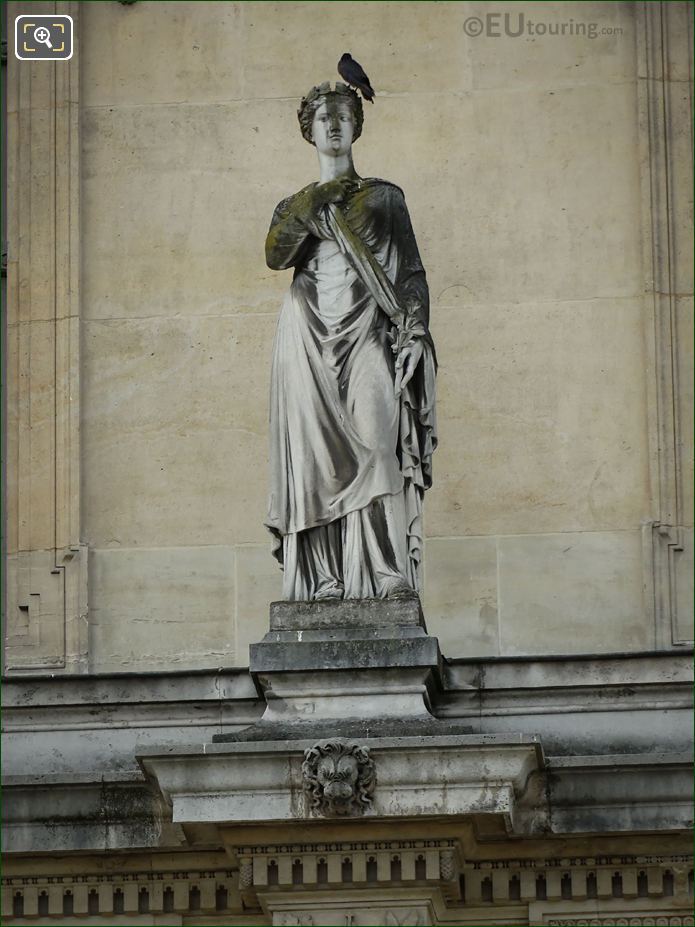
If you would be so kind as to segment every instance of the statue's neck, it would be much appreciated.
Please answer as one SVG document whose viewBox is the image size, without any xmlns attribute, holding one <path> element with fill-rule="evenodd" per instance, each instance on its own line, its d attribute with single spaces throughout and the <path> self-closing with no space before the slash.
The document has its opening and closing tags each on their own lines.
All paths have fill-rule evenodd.
<svg viewBox="0 0 695 927">
<path fill-rule="evenodd" d="M 351 151 L 345 154 L 335 158 L 318 152 L 321 184 L 343 176 L 357 176 L 354 166 Z"/>
</svg>

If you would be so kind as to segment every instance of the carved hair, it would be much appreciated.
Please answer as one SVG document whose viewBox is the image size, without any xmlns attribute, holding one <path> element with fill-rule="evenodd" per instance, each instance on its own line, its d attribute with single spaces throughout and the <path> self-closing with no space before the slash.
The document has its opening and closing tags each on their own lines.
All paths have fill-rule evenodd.
<svg viewBox="0 0 695 927">
<path fill-rule="evenodd" d="M 340 740 L 330 740 L 317 743 L 312 748 L 305 750 L 302 768 L 304 788 L 308 795 L 313 811 L 343 814 L 353 810 L 362 811 L 371 804 L 376 781 L 374 761 L 370 757 L 368 748 L 352 743 L 347 743 Z M 324 795 L 324 784 L 319 777 L 319 765 L 321 760 L 329 756 L 336 766 L 341 758 L 350 757 L 354 759 L 357 769 L 357 775 L 352 795 L 347 801 L 335 803 Z"/>
<path fill-rule="evenodd" d="M 361 99 L 353 89 L 337 81 L 333 90 L 329 81 L 312 88 L 302 100 L 297 113 L 302 135 L 309 143 L 314 144 L 312 129 L 314 114 L 322 102 L 328 97 L 337 97 L 351 105 L 353 110 L 354 122 L 353 143 L 361 136 L 364 116 Z"/>
</svg>

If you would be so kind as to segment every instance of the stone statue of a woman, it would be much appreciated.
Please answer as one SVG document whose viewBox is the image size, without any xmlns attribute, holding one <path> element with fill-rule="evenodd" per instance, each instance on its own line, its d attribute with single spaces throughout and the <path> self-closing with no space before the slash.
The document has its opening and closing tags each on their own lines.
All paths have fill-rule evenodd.
<svg viewBox="0 0 695 927">
<path fill-rule="evenodd" d="M 352 143 L 360 136 L 363 122 L 362 103 L 347 85 L 323 83 L 303 98 L 298 114 L 302 134 L 318 151 L 320 180 L 281 202 L 276 208 L 266 242 L 266 260 L 271 269 L 294 268 L 294 277 L 279 318 L 273 354 L 270 414 L 271 485 L 267 525 L 276 539 L 274 553 L 284 568 L 284 597 L 290 601 L 408 596 L 418 592 L 422 539 L 422 499 L 431 482 L 431 457 L 436 444 L 435 401 L 435 355 L 428 327 L 429 309 L 428 288 L 402 190 L 383 180 L 359 177 L 352 162 Z"/>
</svg>

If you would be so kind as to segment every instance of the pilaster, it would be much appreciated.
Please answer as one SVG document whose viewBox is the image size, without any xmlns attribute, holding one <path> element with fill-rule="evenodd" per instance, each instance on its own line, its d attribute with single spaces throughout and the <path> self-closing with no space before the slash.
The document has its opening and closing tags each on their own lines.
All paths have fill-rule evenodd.
<svg viewBox="0 0 695 927">
<path fill-rule="evenodd" d="M 69 14 L 75 25 L 75 50 L 71 61 L 19 62 L 12 47 L 8 56 L 8 274 L 7 396 L 8 548 L 5 670 L 10 673 L 25 671 L 79 672 L 86 668 L 87 556 L 80 539 L 79 353 L 80 349 L 80 253 L 79 2 L 44 2 L 31 5 L 36 14 Z M 9 27 L 25 8 L 12 2 L 8 6 Z"/>
<path fill-rule="evenodd" d="M 638 97 L 641 150 L 644 278 L 646 337 L 651 376 L 648 404 L 653 515 L 645 527 L 645 582 L 648 601 L 653 605 L 656 647 L 686 646 L 692 643 L 692 570 L 693 548 L 691 477 L 692 433 L 688 410 L 692 402 L 692 310 L 693 306 L 692 167 L 692 14 L 687 3 L 638 3 Z"/>
</svg>

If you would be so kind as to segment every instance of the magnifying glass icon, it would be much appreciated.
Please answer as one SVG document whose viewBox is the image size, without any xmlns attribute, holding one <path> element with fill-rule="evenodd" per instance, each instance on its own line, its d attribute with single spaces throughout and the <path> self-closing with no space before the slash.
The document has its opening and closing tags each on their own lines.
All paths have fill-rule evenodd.
<svg viewBox="0 0 695 927">
<path fill-rule="evenodd" d="M 50 40 L 50 31 L 46 27 L 40 26 L 34 30 L 34 40 L 38 43 L 45 44 L 50 49 L 54 49 Z"/>
</svg>

